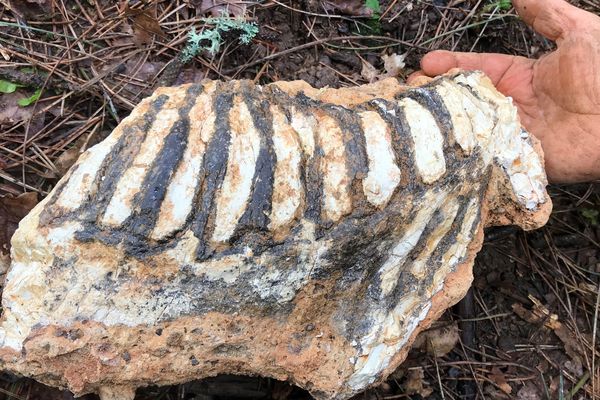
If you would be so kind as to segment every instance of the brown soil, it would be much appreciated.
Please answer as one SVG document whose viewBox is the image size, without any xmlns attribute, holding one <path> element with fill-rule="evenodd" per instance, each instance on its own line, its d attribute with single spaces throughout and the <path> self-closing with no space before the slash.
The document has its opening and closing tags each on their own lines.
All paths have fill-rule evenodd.
<svg viewBox="0 0 600 400">
<path fill-rule="evenodd" d="M 152 2 L 130 2 L 132 10 L 121 12 L 113 2 L 20 1 L 3 0 L 0 13 L 0 79 L 23 84 L 13 95 L 0 95 L 0 196 L 35 191 L 42 197 L 51 189 L 77 155 L 78 150 L 104 138 L 135 105 L 156 86 L 210 79 L 248 78 L 260 82 L 301 79 L 317 87 L 341 87 L 364 83 L 363 62 L 383 70 L 382 54 L 406 54 L 406 66 L 399 75 L 404 78 L 417 69 L 420 57 L 431 49 L 508 53 L 537 58 L 555 45 L 533 32 L 514 16 L 514 10 L 495 7 L 504 1 L 479 0 L 381 1 L 381 17 L 352 16 L 341 12 L 361 9 L 362 1 L 274 0 L 248 4 L 246 16 L 258 24 L 259 32 L 250 45 L 240 45 L 235 32 L 225 33 L 222 50 L 213 57 L 206 51 L 184 66 L 174 61 L 185 44 L 190 27 L 203 27 L 201 0 L 158 1 L 155 15 Z M 600 184 L 551 188 L 555 209 L 547 227 L 529 234 L 510 228 L 488 230 L 484 248 L 476 260 L 474 288 L 466 299 L 444 315 L 431 332 L 433 339 L 456 326 L 460 334 L 449 340 L 449 352 L 432 351 L 434 339 L 415 349 L 404 364 L 383 384 L 360 395 L 356 399 L 391 399 L 427 397 L 433 399 L 521 399 L 600 398 L 600 340 L 597 329 L 600 294 Z M 223 376 L 178 386 L 139 389 L 137 399 L 310 399 L 305 391 L 271 379 Z M 0 399 L 72 399 L 72 395 L 26 380 L 4 374 L 0 376 Z M 43 86 L 41 99 L 35 106 L 17 108 L 15 99 L 27 97 Z M 574 4 L 600 15 L 598 0 L 572 0 Z M 322 7 L 326 3 L 341 4 L 340 8 Z"/>
</svg>

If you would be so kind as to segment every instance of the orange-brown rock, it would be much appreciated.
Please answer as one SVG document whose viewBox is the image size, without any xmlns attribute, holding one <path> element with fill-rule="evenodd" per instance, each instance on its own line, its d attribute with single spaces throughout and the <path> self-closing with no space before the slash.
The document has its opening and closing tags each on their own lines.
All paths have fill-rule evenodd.
<svg viewBox="0 0 600 400">
<path fill-rule="evenodd" d="M 358 88 L 317 90 L 302 82 L 278 83 L 260 87 L 245 81 L 217 82 L 160 89 L 142 103 L 104 141 L 85 152 L 47 198 L 24 219 L 12 240 L 12 261 L 2 299 L 4 309 L 0 329 L 0 364 L 6 369 L 81 394 L 97 391 L 103 399 L 132 399 L 138 386 L 173 384 L 223 373 L 257 375 L 286 380 L 309 390 L 316 398 L 344 399 L 382 380 L 403 360 L 416 335 L 465 294 L 471 283 L 473 259 L 481 246 L 484 225 L 512 223 L 531 230 L 544 224 L 550 211 L 541 151 L 537 141 L 523 130 L 511 100 L 500 95 L 481 73 L 455 72 L 411 89 L 392 79 Z"/>
</svg>

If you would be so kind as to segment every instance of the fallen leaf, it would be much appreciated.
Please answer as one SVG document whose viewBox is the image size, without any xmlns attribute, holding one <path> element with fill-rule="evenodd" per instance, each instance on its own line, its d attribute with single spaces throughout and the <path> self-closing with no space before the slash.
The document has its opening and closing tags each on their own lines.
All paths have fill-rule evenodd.
<svg viewBox="0 0 600 400">
<path fill-rule="evenodd" d="M 524 308 L 521 304 L 515 303 L 512 307 L 514 312 L 520 317 L 528 322 L 535 324 L 543 323 L 546 328 L 552 330 L 555 334 L 563 343 L 565 351 L 572 361 L 569 365 L 570 369 L 574 372 L 583 371 L 582 366 L 582 357 L 585 357 L 585 351 L 577 339 L 577 336 L 564 324 L 560 322 L 557 314 L 551 314 L 547 308 L 537 299 L 532 296 L 528 296 L 534 305 L 531 311 Z"/>
<path fill-rule="evenodd" d="M 31 118 L 33 114 L 33 108 L 29 107 L 21 107 L 17 104 L 21 98 L 32 95 L 30 94 L 32 93 L 18 88 L 15 92 L 7 94 L 0 95 L 0 126 L 14 124 Z"/>
<path fill-rule="evenodd" d="M 11 195 L 0 197 L 0 254 L 9 254 L 10 248 L 10 240 L 17 227 L 21 219 L 26 216 L 29 212 L 38 202 L 37 192 L 28 192 L 15 197 Z"/>
<path fill-rule="evenodd" d="M 511 386 L 509 385 L 503 372 L 497 367 L 493 367 L 490 375 L 488 376 L 491 382 L 492 382 L 502 391 L 507 394 L 511 394 L 512 390 Z"/>
<path fill-rule="evenodd" d="M 15 83 L 0 79 L 0 93 L 9 94 L 9 93 L 13 93 L 20 85 L 19 85 Z"/>
<path fill-rule="evenodd" d="M 152 35 L 156 35 L 166 39 L 167 36 L 161 28 L 156 15 L 157 15 L 156 2 L 153 7 L 142 9 L 134 8 L 130 8 L 128 1 L 126 1 L 119 6 L 124 17 L 131 19 L 133 30 L 133 41 L 136 45 L 140 46 L 151 43 L 152 39 Z"/>
<path fill-rule="evenodd" d="M 54 165 L 57 171 L 55 172 L 51 171 L 53 178 L 59 178 L 65 175 L 66 173 L 77 160 L 83 151 L 93 145 L 97 131 L 92 131 L 91 134 L 81 136 L 73 143 L 72 147 L 65 151 L 54 161 Z"/>
<path fill-rule="evenodd" d="M 424 398 L 426 398 L 431 395 L 433 391 L 429 385 L 424 379 L 424 370 L 420 367 L 413 369 L 409 370 L 408 378 L 405 386 L 405 390 L 407 394 L 418 394 Z"/>
<path fill-rule="evenodd" d="M 212 17 L 216 18 L 224 16 L 238 18 L 244 18 L 246 13 L 246 7 L 245 2 L 233 0 L 195 0 L 191 2 L 195 5 L 197 15 L 204 15 L 208 14 Z"/>
<path fill-rule="evenodd" d="M 362 63 L 361 76 L 370 83 L 371 83 L 377 80 L 380 75 L 380 71 L 378 70 L 371 64 L 367 61 L 362 59 Z"/>
<path fill-rule="evenodd" d="M 371 17 L 375 14 L 373 8 L 367 7 L 364 0 L 325 0 L 322 4 L 325 11 L 332 12 L 338 12 L 349 15 L 363 17 Z"/>
<path fill-rule="evenodd" d="M 457 324 L 453 322 L 453 324 L 434 329 L 431 329 L 421 333 L 414 342 L 413 347 L 420 349 L 435 357 L 441 357 L 447 354 L 454 349 L 459 339 L 459 329 Z"/>
<path fill-rule="evenodd" d="M 39 100 L 41 94 L 41 90 L 39 87 L 31 96 L 22 98 L 17 101 L 17 104 L 22 107 L 26 107 L 34 103 L 38 100 Z"/>
<path fill-rule="evenodd" d="M 362 63 L 361 76 L 370 83 L 374 82 L 378 80 L 390 77 L 396 77 L 400 75 L 405 65 L 404 60 L 406 55 L 400 55 L 393 53 L 395 54 L 381 56 L 384 63 L 384 68 L 385 72 L 380 71 L 367 61 L 361 58 Z"/>
<path fill-rule="evenodd" d="M 520 400 L 541 400 L 542 398 L 538 388 L 533 384 L 531 382 L 527 382 L 517 393 L 517 394 L 516 398 Z"/>
<path fill-rule="evenodd" d="M 400 55 L 394 53 L 390 55 L 383 55 L 382 59 L 384 62 L 384 67 L 387 76 L 396 77 L 400 75 L 402 71 L 405 67 L 405 62 L 406 54 Z"/>
</svg>

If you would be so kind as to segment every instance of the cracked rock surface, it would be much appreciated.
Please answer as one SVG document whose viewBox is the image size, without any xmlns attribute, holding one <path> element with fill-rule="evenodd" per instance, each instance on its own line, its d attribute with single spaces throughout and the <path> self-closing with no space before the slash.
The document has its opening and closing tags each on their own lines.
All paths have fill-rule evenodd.
<svg viewBox="0 0 600 400">
<path fill-rule="evenodd" d="M 291 381 L 321 399 L 344 399 L 382 381 L 403 361 L 415 336 L 466 293 L 471 283 L 473 259 L 481 247 L 484 226 L 514 224 L 530 230 L 544 225 L 551 210 L 540 144 L 523 129 L 511 100 L 500 95 L 482 73 L 454 71 L 417 87 L 405 87 L 394 79 L 354 88 L 317 90 L 302 82 L 280 82 L 261 87 L 247 81 L 213 82 L 160 89 L 140 103 L 107 139 L 86 151 L 51 193 L 21 223 L 12 240 L 12 261 L 2 298 L 3 314 L 0 326 L 0 363 L 3 368 L 80 394 L 96 392 L 106 399 L 132 399 L 138 386 L 174 384 L 224 373 L 262 376 Z"/>
</svg>

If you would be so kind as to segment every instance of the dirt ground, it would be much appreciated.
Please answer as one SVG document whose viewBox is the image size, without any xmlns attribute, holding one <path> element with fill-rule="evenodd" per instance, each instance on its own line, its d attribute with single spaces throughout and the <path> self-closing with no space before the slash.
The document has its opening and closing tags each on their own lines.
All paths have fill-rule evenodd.
<svg viewBox="0 0 600 400">
<path fill-rule="evenodd" d="M 359 85 L 386 73 L 382 55 L 403 55 L 405 66 L 396 64 L 393 72 L 403 79 L 418 68 L 419 59 L 431 49 L 506 53 L 535 58 L 553 49 L 554 44 L 534 33 L 517 18 L 508 0 L 381 0 L 272 0 L 240 2 L 229 0 L 125 1 L 87 0 L 0 0 L 0 152 L 0 246 L 6 244 L 20 218 L 55 185 L 81 151 L 105 137 L 134 106 L 157 86 L 212 79 L 252 79 L 257 82 L 302 79 L 317 87 Z M 445 314 L 413 350 L 405 363 L 384 384 L 358 395 L 355 399 L 600 399 L 600 342 L 597 328 L 600 299 L 600 184 L 596 183 L 550 188 L 555 210 L 547 227 L 528 234 L 510 227 L 490 229 L 475 265 L 475 284 L 466 299 Z M 310 399 L 308 393 L 282 382 L 259 378 L 223 376 L 178 386 L 140 389 L 136 399 Z M 213 24 L 204 17 L 217 16 L 229 5 L 228 12 L 257 24 L 258 32 L 248 45 L 239 43 L 240 30 L 224 32 L 215 55 L 203 49 L 186 64 L 181 56 L 191 28 L 210 30 Z M 73 395 L 4 373 L 0 377 L 0 399 L 71 399 Z M 600 15 L 599 0 L 573 0 L 574 4 Z M 13 88 L 1 82 L 17 83 Z"/>
</svg>

